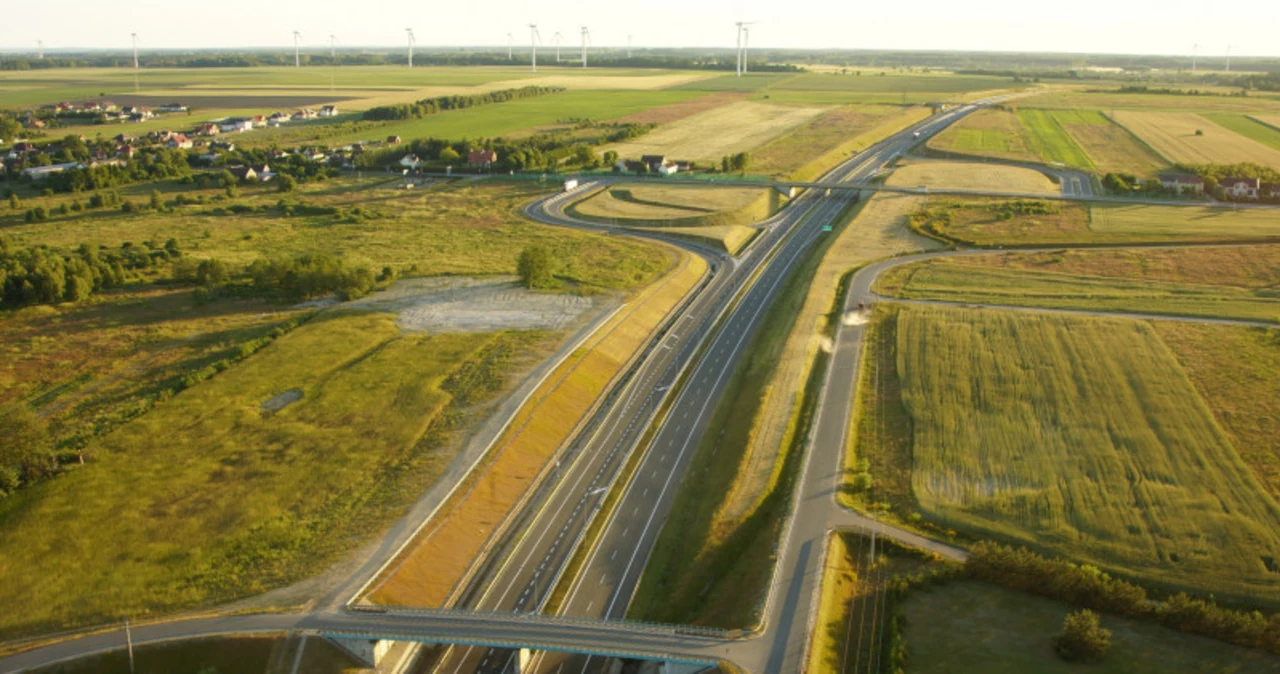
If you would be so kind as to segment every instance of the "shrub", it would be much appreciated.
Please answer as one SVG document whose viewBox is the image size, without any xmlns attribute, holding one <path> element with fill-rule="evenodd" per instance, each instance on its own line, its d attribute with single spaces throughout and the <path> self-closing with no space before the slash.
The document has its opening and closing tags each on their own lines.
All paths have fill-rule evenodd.
<svg viewBox="0 0 1280 674">
<path fill-rule="evenodd" d="M 1064 621 L 1063 631 L 1055 636 L 1053 643 L 1055 652 L 1063 659 L 1069 661 L 1090 661 L 1100 659 L 1109 651 L 1111 632 L 1101 627 L 1098 614 L 1086 609 L 1068 614 Z"/>
<path fill-rule="evenodd" d="M 525 248 L 520 254 L 517 265 L 519 276 L 526 287 L 533 289 L 550 287 L 553 281 L 552 260 L 550 251 L 544 246 L 535 245 Z"/>
</svg>

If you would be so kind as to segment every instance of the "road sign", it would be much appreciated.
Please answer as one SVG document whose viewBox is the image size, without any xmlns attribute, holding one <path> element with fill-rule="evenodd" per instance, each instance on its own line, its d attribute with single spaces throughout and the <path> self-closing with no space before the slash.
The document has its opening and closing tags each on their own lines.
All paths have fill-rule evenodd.
<svg viewBox="0 0 1280 674">
<path fill-rule="evenodd" d="M 828 225 L 829 226 L 824 226 L 821 231 L 824 232 L 829 232 L 833 231 L 833 230 L 832 226 Z"/>
</svg>

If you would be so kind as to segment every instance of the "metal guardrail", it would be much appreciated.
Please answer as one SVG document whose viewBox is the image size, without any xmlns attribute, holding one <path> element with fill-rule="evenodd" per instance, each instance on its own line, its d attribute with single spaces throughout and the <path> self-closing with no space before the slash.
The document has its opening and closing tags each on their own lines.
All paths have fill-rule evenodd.
<svg viewBox="0 0 1280 674">
<path fill-rule="evenodd" d="M 424 608 L 388 607 L 364 605 L 346 607 L 348 612 L 392 616 L 421 617 L 436 617 L 449 620 L 483 622 L 512 622 L 539 625 L 595 628 L 604 630 L 638 632 L 700 637 L 725 640 L 738 638 L 744 635 L 745 631 L 702 626 L 638 621 L 552 615 L 533 613 Z"/>
</svg>

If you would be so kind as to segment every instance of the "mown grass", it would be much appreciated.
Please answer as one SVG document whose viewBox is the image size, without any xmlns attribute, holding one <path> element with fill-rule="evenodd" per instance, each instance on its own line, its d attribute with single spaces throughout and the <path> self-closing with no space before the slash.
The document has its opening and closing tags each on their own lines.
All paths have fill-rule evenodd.
<svg viewBox="0 0 1280 674">
<path fill-rule="evenodd" d="M 982 536 L 993 536 L 1071 557 L 1150 582 L 1263 602 L 1274 600 L 1280 580 L 1272 568 L 1280 555 L 1280 508 L 1241 459 L 1173 355 L 1150 325 L 1138 321 L 1041 315 L 1016 315 L 984 310 L 903 307 L 898 318 L 897 370 L 902 380 L 902 401 L 912 421 L 911 483 L 922 513 L 934 521 Z"/>
<path fill-rule="evenodd" d="M 415 606 L 447 606 L 487 541 L 535 483 L 537 477 L 613 379 L 670 311 L 701 278 L 707 268 L 703 258 L 681 254 L 664 280 L 654 284 L 606 324 L 553 372 L 520 411 L 481 467 L 418 536 L 401 557 L 370 590 L 367 598 L 376 603 Z"/>
<path fill-rule="evenodd" d="M 714 625 L 729 628 L 750 628 L 757 620 L 772 572 L 774 550 L 790 504 L 790 495 L 803 452 L 802 433 L 788 433 L 788 440 L 768 466 L 768 480 L 752 482 L 758 486 L 749 509 L 726 514 L 725 509 L 743 477 L 756 424 L 744 420 L 757 418 L 787 341 L 808 294 L 809 281 L 835 238 L 827 237 L 810 251 L 804 261 L 791 273 L 762 319 L 761 326 L 745 348 L 751 356 L 733 373 L 723 397 L 715 409 L 652 552 L 628 612 L 630 618 L 664 622 Z M 817 395 L 808 395 L 794 422 L 794 429 L 804 429 Z M 821 378 L 810 375 L 805 387 L 821 386 Z M 814 366 L 812 372 L 821 372 L 821 366 Z"/>
<path fill-rule="evenodd" d="M 771 188 L 723 187 L 692 185 L 653 185 L 641 183 L 631 184 L 621 183 L 600 191 L 572 205 L 569 210 L 574 215 L 590 221 L 627 226 L 664 227 L 677 228 L 752 224 L 768 218 L 780 205 Z"/>
<path fill-rule="evenodd" d="M 0 565 L 8 580 L 0 590 L 4 602 L 28 608 L 0 617 L 0 631 L 13 635 L 208 605 L 255 593 L 312 574 L 395 516 L 452 458 L 451 431 L 465 420 L 465 411 L 503 387 L 506 367 L 545 339 L 539 333 L 494 333 L 486 335 L 402 336 L 389 314 L 331 313 L 321 315 L 227 371 L 176 396 L 102 438 L 86 466 L 18 492 L 0 504 Z M 273 414 L 260 406 L 278 393 L 301 390 L 303 399 Z"/>
<path fill-rule="evenodd" d="M 1064 617 L 1076 607 L 1058 601 L 1024 594 L 975 581 L 954 581 L 922 591 L 910 592 L 900 606 L 906 623 L 904 633 L 910 672 L 924 674 L 977 671 L 995 674 L 1034 672 L 1048 674 L 1088 671 L 1102 674 L 1234 674 L 1242 672 L 1280 672 L 1280 658 L 1260 651 L 1233 646 L 1206 638 L 1179 633 L 1154 624 L 1103 615 L 1102 626 L 1112 632 L 1112 648 L 1101 661 L 1084 665 L 1064 661 L 1053 652 L 1052 637 L 1061 631 Z"/>
<path fill-rule="evenodd" d="M 1275 441 L 1280 435 L 1280 416 L 1275 413 L 1275 404 L 1280 398 L 1280 333 L 1274 330 L 1228 326 L 1210 326 L 1181 323 L 1159 323 L 1155 327 L 1162 340 L 1168 345 L 1242 458 L 1275 499 L 1280 500 L 1280 445 Z"/>
<path fill-rule="evenodd" d="M 877 291 L 894 297 L 987 304 L 1229 318 L 1280 322 L 1280 247 L 1252 247 L 1233 249 L 1191 249 L 1136 251 L 1097 251 L 1001 255 L 929 260 L 895 269 L 881 279 Z"/>
<path fill-rule="evenodd" d="M 773 175 L 784 175 L 796 180 L 814 179 L 834 167 L 850 155 L 930 115 L 928 108 L 910 107 L 858 105 L 842 107 L 826 112 L 784 136 L 773 141 L 753 153 L 752 172 Z"/>
<path fill-rule="evenodd" d="M 215 672 L 219 674 L 260 674 L 265 671 L 291 671 L 299 642 L 297 638 L 275 637 L 231 637 L 225 638 L 193 640 L 135 647 L 134 652 L 134 669 L 130 669 L 128 653 L 123 649 L 31 671 L 35 674 L 162 674 L 172 672 Z M 345 674 L 364 670 L 360 664 L 344 651 L 324 638 L 306 639 L 304 650 L 297 670 L 298 674 Z"/>
</svg>

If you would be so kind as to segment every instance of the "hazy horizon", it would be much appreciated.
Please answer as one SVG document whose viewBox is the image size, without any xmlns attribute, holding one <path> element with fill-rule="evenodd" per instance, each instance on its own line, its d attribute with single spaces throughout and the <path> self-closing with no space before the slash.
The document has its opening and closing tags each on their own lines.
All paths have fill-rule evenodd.
<svg viewBox="0 0 1280 674">
<path fill-rule="evenodd" d="M 1280 3 L 1263 0 L 1240 0 L 1229 12 L 1211 13 L 1189 0 L 1121 4 L 1099 0 L 1081 0 L 1069 6 L 1070 13 L 1049 5 L 991 0 L 961 6 L 936 0 L 857 7 L 831 0 L 814 0 L 795 12 L 782 11 L 776 3 L 736 0 L 696 3 L 656 0 L 635 6 L 539 6 L 526 0 L 497 0 L 430 7 L 404 0 L 383 0 L 375 10 L 332 1 L 260 3 L 231 0 L 197 12 L 173 9 L 173 3 L 137 0 L 125 16 L 118 6 L 84 0 L 67 0 L 59 5 L 59 13 L 74 19 L 49 23 L 47 8 L 33 3 L 17 4 L 7 10 L 8 26 L 52 26 L 45 34 L 32 29 L 0 32 L 0 51 L 33 53 L 41 40 L 45 50 L 129 49 L 129 33 L 138 33 L 142 50 L 292 48 L 292 31 L 302 32 L 302 45 L 309 50 L 328 49 L 331 34 L 342 48 L 393 48 L 405 43 L 404 28 L 413 28 L 419 49 L 466 47 L 505 47 L 508 33 L 527 50 L 530 39 L 528 23 L 537 22 L 544 47 L 552 48 L 558 31 L 566 48 L 579 45 L 579 25 L 589 25 L 595 47 L 624 47 L 630 34 L 636 47 L 673 48 L 733 47 L 735 20 L 753 21 L 750 44 L 757 48 L 1007 52 L 1190 56 L 1196 44 L 1203 59 L 1223 58 L 1229 49 L 1234 56 L 1280 57 Z"/>
</svg>

